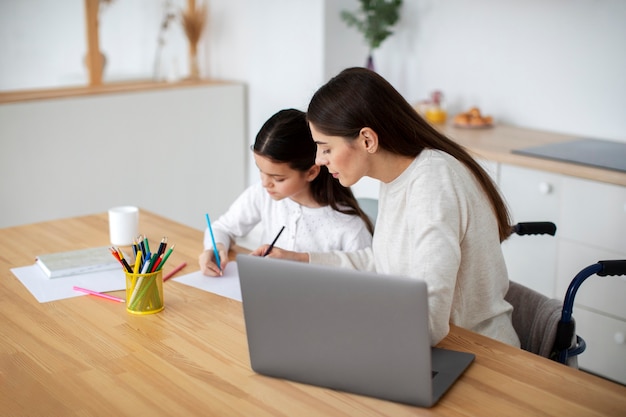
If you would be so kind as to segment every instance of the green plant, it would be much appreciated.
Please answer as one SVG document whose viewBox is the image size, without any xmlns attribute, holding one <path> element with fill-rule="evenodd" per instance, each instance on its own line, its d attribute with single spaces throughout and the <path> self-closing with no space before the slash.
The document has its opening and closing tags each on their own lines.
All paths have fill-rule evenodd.
<svg viewBox="0 0 626 417">
<path fill-rule="evenodd" d="M 390 29 L 399 19 L 399 10 L 403 0 L 360 0 L 361 6 L 359 10 L 355 12 L 343 10 L 340 15 L 343 21 L 350 27 L 354 26 L 357 30 L 363 34 L 369 47 L 370 53 L 375 49 L 379 47 L 386 38 L 393 33 Z"/>
</svg>

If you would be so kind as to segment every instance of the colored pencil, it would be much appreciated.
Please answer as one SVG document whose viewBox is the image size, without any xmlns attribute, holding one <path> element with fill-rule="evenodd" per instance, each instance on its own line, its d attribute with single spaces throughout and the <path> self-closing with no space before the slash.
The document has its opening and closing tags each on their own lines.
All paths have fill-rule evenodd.
<svg viewBox="0 0 626 417">
<path fill-rule="evenodd" d="M 111 251 L 114 257 L 116 257 L 118 260 L 123 266 L 127 272 L 131 273 L 134 271 L 133 270 L 130 266 L 126 260 L 123 255 L 123 252 L 118 248 L 111 248 Z"/>
<path fill-rule="evenodd" d="M 212 228 L 210 220 L 208 213 L 205 215 L 212 242 L 216 263 L 221 272 L 222 271 L 221 266 L 221 262 L 218 251 L 216 247 L 216 245 Z"/>
<path fill-rule="evenodd" d="M 119 302 L 125 302 L 125 300 L 117 297 L 102 293 L 87 289 L 75 286 L 73 286 L 73 290 L 85 293 L 102 298 L 103 298 Z"/>
<path fill-rule="evenodd" d="M 158 255 L 162 255 L 164 252 L 166 248 L 167 244 L 167 237 L 163 237 L 159 245 L 159 247 L 157 253 Z"/>
<path fill-rule="evenodd" d="M 149 243 L 148 238 L 145 234 L 144 236 L 144 239 L 145 249 L 147 253 L 150 253 Z"/>
<path fill-rule="evenodd" d="M 147 257 L 146 255 L 146 260 L 143 265 L 140 273 L 143 274 L 145 274 L 149 272 L 150 270 L 150 266 L 154 257 L 156 254 L 153 255 L 153 254 L 148 253 Z"/>
<path fill-rule="evenodd" d="M 160 264 L 163 260 L 164 256 L 164 254 L 162 254 L 158 256 L 158 257 L 152 264 L 151 262 L 151 267 L 149 268 L 149 272 L 153 272 L 157 271 Z"/>
<path fill-rule="evenodd" d="M 142 253 L 139 249 L 136 254 L 135 262 L 133 272 L 134 274 L 138 274 L 140 270 L 141 261 L 142 257 Z"/>
<path fill-rule="evenodd" d="M 161 270 L 174 249 L 176 245 L 175 244 L 169 249 L 168 249 L 159 265 L 156 270 L 157 271 Z"/>
<path fill-rule="evenodd" d="M 179 265 L 163 277 L 163 282 L 167 281 L 169 279 L 178 272 L 186 266 L 187 264 L 188 263 L 184 262 L 183 263 Z"/>
</svg>

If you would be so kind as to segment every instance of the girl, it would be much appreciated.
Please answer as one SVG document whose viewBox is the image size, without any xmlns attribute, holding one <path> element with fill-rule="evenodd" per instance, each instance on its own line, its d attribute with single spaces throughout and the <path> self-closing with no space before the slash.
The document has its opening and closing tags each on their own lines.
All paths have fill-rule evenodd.
<svg viewBox="0 0 626 417">
<path fill-rule="evenodd" d="M 370 246 L 373 227 L 369 219 L 360 208 L 350 189 L 343 187 L 332 179 L 326 168 L 315 165 L 316 148 L 303 112 L 293 109 L 278 111 L 266 122 L 258 133 L 253 148 L 255 161 L 261 176 L 261 183 L 249 187 L 231 206 L 227 212 L 212 224 L 215 239 L 221 262 L 221 266 L 216 265 L 209 230 L 205 229 L 204 251 L 199 258 L 200 268 L 206 276 L 219 276 L 228 261 L 228 251 L 232 240 L 246 235 L 258 224 L 262 224 L 262 240 L 268 243 L 285 227 L 275 244 L 292 251 L 353 251 Z"/>
<path fill-rule="evenodd" d="M 502 198 L 488 175 L 465 150 L 430 126 L 390 84 L 375 72 L 362 68 L 351 68 L 343 71 L 316 92 L 309 105 L 307 116 L 312 134 L 317 146 L 317 164 L 325 167 L 345 187 L 351 186 L 365 175 L 380 180 L 379 207 L 372 247 L 351 253 L 295 253 L 275 249 L 269 256 L 376 271 L 383 274 L 403 275 L 425 280 L 429 291 L 429 314 L 432 345 L 436 344 L 447 335 L 451 323 L 516 346 L 520 343 L 511 322 L 512 306 L 504 300 L 509 283 L 500 243 L 511 234 L 509 214 Z"/>
</svg>

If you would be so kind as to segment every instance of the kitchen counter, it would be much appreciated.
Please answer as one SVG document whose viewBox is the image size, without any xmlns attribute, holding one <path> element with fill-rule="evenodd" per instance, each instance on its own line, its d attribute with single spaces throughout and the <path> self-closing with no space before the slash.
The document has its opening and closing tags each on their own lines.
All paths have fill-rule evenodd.
<svg viewBox="0 0 626 417">
<path fill-rule="evenodd" d="M 438 130 L 465 147 L 476 157 L 509 164 L 546 171 L 623 186 L 626 186 L 626 172 L 600 168 L 573 163 L 516 154 L 511 151 L 532 147 L 580 139 L 580 137 L 505 125 L 496 125 L 490 128 L 472 129 L 454 127 L 450 124 L 436 126 Z"/>
</svg>

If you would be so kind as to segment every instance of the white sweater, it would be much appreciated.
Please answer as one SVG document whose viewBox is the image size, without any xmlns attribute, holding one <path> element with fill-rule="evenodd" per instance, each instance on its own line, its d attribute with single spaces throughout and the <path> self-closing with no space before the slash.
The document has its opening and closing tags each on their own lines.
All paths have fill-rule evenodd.
<svg viewBox="0 0 626 417">
<path fill-rule="evenodd" d="M 222 243 L 228 250 L 231 240 L 245 236 L 258 224 L 262 224 L 262 236 L 258 245 L 271 243 L 282 227 L 286 226 L 275 246 L 288 250 L 300 252 L 318 251 L 323 252 L 336 250 L 345 251 L 354 251 L 371 246 L 372 237 L 363 221 L 359 216 L 340 213 L 329 206 L 317 208 L 304 207 L 288 198 L 277 201 L 273 200 L 263 188 L 260 182 L 249 187 L 232 203 L 227 212 L 212 224 L 216 243 Z M 204 245 L 205 250 L 213 248 L 209 231 L 205 228 Z"/>
<path fill-rule="evenodd" d="M 407 276 L 425 280 L 428 288 L 431 343 L 436 344 L 448 334 L 451 323 L 518 347 L 519 341 L 511 321 L 512 306 L 504 300 L 509 284 L 507 272 L 500 245 L 497 222 L 487 196 L 468 169 L 453 157 L 440 151 L 424 150 L 398 178 L 387 184 L 381 183 L 378 215 L 372 248 L 351 253 L 310 253 L 310 262 L 376 271 L 380 273 Z"/>
</svg>

